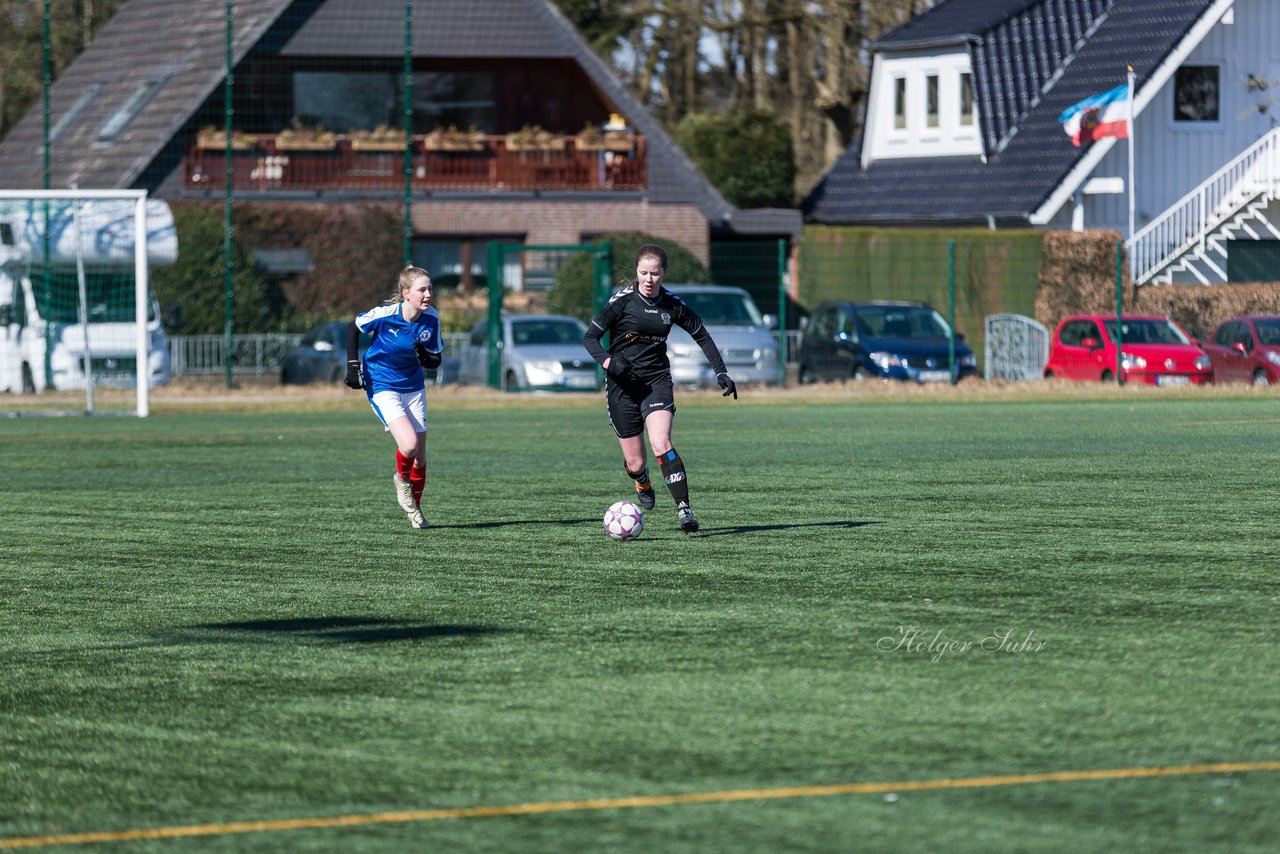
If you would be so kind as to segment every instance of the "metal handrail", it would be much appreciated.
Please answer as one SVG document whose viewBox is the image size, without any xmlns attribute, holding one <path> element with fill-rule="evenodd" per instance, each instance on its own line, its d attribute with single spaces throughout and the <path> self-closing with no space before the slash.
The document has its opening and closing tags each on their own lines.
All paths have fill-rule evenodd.
<svg viewBox="0 0 1280 854">
<path fill-rule="evenodd" d="M 1280 127 L 1272 130 L 1171 206 L 1166 212 L 1132 235 L 1128 243 L 1134 283 L 1140 285 L 1149 281 L 1168 264 L 1195 247 L 1205 248 L 1210 234 L 1260 196 L 1275 198 L 1280 187 Z"/>
</svg>

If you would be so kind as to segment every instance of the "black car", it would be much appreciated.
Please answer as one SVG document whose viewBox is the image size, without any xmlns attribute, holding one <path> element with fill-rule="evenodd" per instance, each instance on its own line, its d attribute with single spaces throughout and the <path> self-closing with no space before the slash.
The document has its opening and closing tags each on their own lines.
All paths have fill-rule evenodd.
<svg viewBox="0 0 1280 854">
<path fill-rule="evenodd" d="M 799 357 L 799 379 L 802 384 L 825 380 L 865 379 L 870 378 L 906 380 L 917 382 L 949 382 L 951 378 L 951 328 L 939 312 L 924 303 L 900 301 L 874 301 L 870 302 L 830 302 L 821 304 L 812 312 L 802 338 Z M 976 358 L 960 334 L 956 334 L 955 351 L 958 378 L 973 375 L 977 370 Z"/>
<path fill-rule="evenodd" d="M 346 373 L 346 332 L 349 322 L 336 321 L 317 325 L 308 331 L 299 344 L 287 352 L 281 363 L 281 384 L 305 384 L 315 382 L 341 382 Z M 428 382 L 438 386 L 459 381 L 460 363 L 456 357 L 446 356 L 437 370 L 427 372 Z M 371 336 L 362 334 L 358 349 L 362 357 L 370 343 Z"/>
</svg>

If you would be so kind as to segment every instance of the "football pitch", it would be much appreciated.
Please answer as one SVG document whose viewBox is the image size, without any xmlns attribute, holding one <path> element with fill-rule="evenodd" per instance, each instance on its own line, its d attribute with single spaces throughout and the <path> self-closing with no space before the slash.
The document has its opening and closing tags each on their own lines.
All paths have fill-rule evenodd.
<svg viewBox="0 0 1280 854">
<path fill-rule="evenodd" d="M 1280 539 L 1275 500 L 1280 457 L 1280 396 L 1267 392 L 1105 390 L 1054 396 L 931 394 L 682 396 L 674 431 L 703 531 L 683 536 L 663 485 L 639 541 L 614 543 L 601 531 L 603 509 L 632 492 L 598 396 L 431 398 L 426 530 L 412 531 L 391 494 L 391 443 L 353 393 L 320 405 L 156 407 L 152 418 L 11 418 L 0 422 L 0 849 L 172 851 L 1073 851 L 1272 851 L 1280 832 Z"/>
</svg>

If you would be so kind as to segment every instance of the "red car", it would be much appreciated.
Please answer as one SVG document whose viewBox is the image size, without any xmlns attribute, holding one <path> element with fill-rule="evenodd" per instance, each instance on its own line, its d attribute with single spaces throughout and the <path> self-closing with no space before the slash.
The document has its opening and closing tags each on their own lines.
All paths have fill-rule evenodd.
<svg viewBox="0 0 1280 854">
<path fill-rule="evenodd" d="M 1248 382 L 1258 386 L 1266 386 L 1280 382 L 1280 316 L 1239 316 L 1220 324 L 1202 346 L 1212 361 L 1216 382 Z"/>
<path fill-rule="evenodd" d="M 1124 315 L 1118 329 L 1115 315 L 1073 315 L 1064 319 L 1055 330 L 1044 371 L 1045 376 L 1090 381 L 1114 382 L 1117 365 L 1116 338 L 1120 337 L 1122 352 L 1121 368 L 1125 382 L 1139 382 L 1163 386 L 1192 384 L 1199 385 L 1213 383 L 1213 369 L 1209 358 L 1177 324 L 1162 316 Z"/>
</svg>

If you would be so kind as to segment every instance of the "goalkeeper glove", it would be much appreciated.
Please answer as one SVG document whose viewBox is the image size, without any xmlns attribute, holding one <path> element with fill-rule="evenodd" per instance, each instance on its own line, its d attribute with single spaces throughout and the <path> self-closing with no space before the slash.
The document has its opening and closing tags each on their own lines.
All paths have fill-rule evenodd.
<svg viewBox="0 0 1280 854">
<path fill-rule="evenodd" d="M 717 374 L 717 382 L 720 388 L 725 389 L 722 396 L 727 397 L 731 395 L 736 400 L 738 396 L 737 394 L 736 385 L 727 373 Z"/>
<path fill-rule="evenodd" d="M 606 371 L 618 379 L 624 379 L 629 376 L 631 370 L 631 366 L 628 360 L 620 354 L 611 354 L 609 360 L 609 365 Z"/>
<path fill-rule="evenodd" d="M 414 342 L 414 348 L 418 363 L 424 368 L 431 369 L 438 368 L 442 360 L 442 354 L 429 352 L 421 342 Z"/>
<path fill-rule="evenodd" d="M 352 360 L 347 362 L 347 372 L 343 383 L 350 388 L 355 389 L 359 389 L 363 387 L 362 383 L 360 363 L 358 360 Z"/>
</svg>

